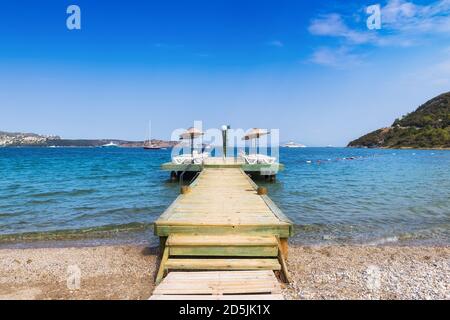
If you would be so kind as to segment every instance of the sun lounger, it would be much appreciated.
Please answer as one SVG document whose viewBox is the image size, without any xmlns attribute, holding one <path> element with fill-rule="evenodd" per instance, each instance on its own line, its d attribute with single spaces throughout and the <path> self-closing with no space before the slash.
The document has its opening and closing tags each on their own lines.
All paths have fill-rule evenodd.
<svg viewBox="0 0 450 320">
<path fill-rule="evenodd" d="M 191 163 L 198 164 L 202 164 L 204 160 L 205 159 L 209 157 L 209 154 L 205 152 L 205 153 L 200 154 L 196 151 L 194 149 L 193 155 L 187 154 L 183 154 L 178 156 L 174 156 L 172 159 L 172 163 L 180 165 L 185 164 L 193 164 Z"/>
<path fill-rule="evenodd" d="M 209 157 L 209 154 L 205 152 L 206 153 L 198 154 L 199 153 L 195 154 L 194 155 L 194 164 L 202 164 L 205 159 Z"/>
<path fill-rule="evenodd" d="M 252 164 L 250 165 L 257 164 L 258 160 L 258 158 L 253 155 L 249 155 L 241 154 L 241 156 L 245 161 L 248 164 Z"/>
<path fill-rule="evenodd" d="M 175 156 L 172 158 L 172 162 L 179 165 L 183 164 L 187 164 L 192 163 L 193 158 L 192 157 L 191 155 L 178 155 L 180 156 Z"/>
<path fill-rule="evenodd" d="M 270 157 L 266 155 L 258 154 L 247 155 L 243 152 L 241 152 L 240 155 L 245 161 L 248 164 L 254 165 L 255 164 L 273 164 L 276 162 L 276 158 L 274 157 Z"/>
<path fill-rule="evenodd" d="M 265 164 L 274 164 L 276 160 L 276 158 L 275 157 L 271 157 L 266 155 L 259 155 L 258 153 L 257 158 L 258 163 Z"/>
</svg>

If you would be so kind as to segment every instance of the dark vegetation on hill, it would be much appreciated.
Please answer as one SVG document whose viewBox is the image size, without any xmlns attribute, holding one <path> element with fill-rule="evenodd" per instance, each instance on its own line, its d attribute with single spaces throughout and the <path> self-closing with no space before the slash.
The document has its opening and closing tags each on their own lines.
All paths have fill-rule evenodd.
<svg viewBox="0 0 450 320">
<path fill-rule="evenodd" d="M 380 129 L 363 136 L 349 143 L 348 147 L 365 147 L 374 148 L 378 147 L 385 148 L 450 148 L 450 92 L 439 95 L 421 106 L 415 111 L 406 115 L 399 119 L 395 120 L 391 127 Z"/>
</svg>

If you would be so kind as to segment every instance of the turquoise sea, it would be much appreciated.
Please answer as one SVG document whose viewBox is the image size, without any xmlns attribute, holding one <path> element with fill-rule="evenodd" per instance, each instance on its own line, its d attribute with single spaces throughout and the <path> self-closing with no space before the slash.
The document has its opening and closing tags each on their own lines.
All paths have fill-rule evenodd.
<svg viewBox="0 0 450 320">
<path fill-rule="evenodd" d="M 277 176 L 277 183 L 267 184 L 270 196 L 295 223 L 297 232 L 292 242 L 307 244 L 431 244 L 450 245 L 450 151 L 420 150 L 392 150 L 328 148 L 284 149 L 280 149 L 280 160 L 287 168 Z M 161 164 L 170 160 L 170 150 L 151 150 L 119 148 L 108 149 L 96 148 L 2 148 L 0 152 L 0 246 L 27 246 L 47 244 L 57 245 L 69 242 L 73 244 L 100 243 L 157 243 L 150 225 L 178 195 L 178 184 L 168 182 L 169 173 L 159 170 Z"/>
</svg>

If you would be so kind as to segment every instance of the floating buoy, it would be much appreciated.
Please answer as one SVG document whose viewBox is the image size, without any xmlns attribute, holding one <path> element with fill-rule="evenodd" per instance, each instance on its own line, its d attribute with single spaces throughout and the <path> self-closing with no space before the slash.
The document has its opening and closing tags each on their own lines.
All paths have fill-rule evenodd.
<svg viewBox="0 0 450 320">
<path fill-rule="evenodd" d="M 181 186 L 180 191 L 181 194 L 186 194 L 190 193 L 191 189 L 189 186 Z"/>
<path fill-rule="evenodd" d="M 268 191 L 266 187 L 258 187 L 257 192 L 258 195 L 267 195 L 268 193 Z"/>
<path fill-rule="evenodd" d="M 309 160 L 307 161 L 306 162 L 306 163 L 311 164 L 313 162 Z"/>
</svg>

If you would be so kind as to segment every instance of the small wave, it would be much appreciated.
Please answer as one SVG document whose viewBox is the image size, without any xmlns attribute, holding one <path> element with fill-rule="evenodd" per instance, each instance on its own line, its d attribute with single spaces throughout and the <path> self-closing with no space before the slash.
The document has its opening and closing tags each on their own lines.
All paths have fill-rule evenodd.
<svg viewBox="0 0 450 320">
<path fill-rule="evenodd" d="M 399 241 L 399 238 L 396 236 L 393 236 L 389 237 L 385 237 L 371 241 L 365 244 L 372 246 L 376 246 L 391 243 L 395 243 Z"/>
<path fill-rule="evenodd" d="M 328 229 L 327 225 L 323 224 L 311 224 L 307 225 L 295 225 L 294 228 L 296 232 L 306 232 L 304 233 L 316 232 Z"/>
<path fill-rule="evenodd" d="M 152 230 L 154 224 L 150 223 L 127 223 L 129 224 L 107 225 L 95 227 L 78 229 L 56 230 L 37 232 L 31 232 L 11 234 L 6 234 L 0 235 L 0 243 L 8 243 L 22 241 L 36 241 L 73 240 L 95 238 L 106 238 L 111 237 L 118 233 L 135 232 Z"/>
<path fill-rule="evenodd" d="M 33 199 L 35 200 L 31 200 L 27 202 L 27 204 L 34 205 L 45 204 L 52 203 L 56 202 L 52 199 L 41 199 L 43 200 Z"/>
<path fill-rule="evenodd" d="M 122 216 L 127 215 L 150 214 L 154 212 L 154 207 L 146 207 L 116 208 L 104 210 L 99 210 L 95 208 L 85 207 L 81 207 L 77 210 L 91 211 L 93 209 L 97 210 L 94 212 L 90 212 L 81 214 L 76 217 L 77 220 L 83 220 L 87 218 L 89 219 L 93 217 L 109 216 L 118 215 Z"/>
<path fill-rule="evenodd" d="M 0 217 L 12 217 L 16 216 L 16 213 L 10 213 L 4 212 L 0 212 Z"/>
<path fill-rule="evenodd" d="M 44 197 L 61 196 L 65 196 L 67 195 L 72 196 L 76 196 L 85 195 L 93 193 L 97 191 L 96 189 L 73 189 L 75 190 L 67 191 L 53 191 L 47 192 L 37 193 L 30 195 L 33 197 Z"/>
</svg>

